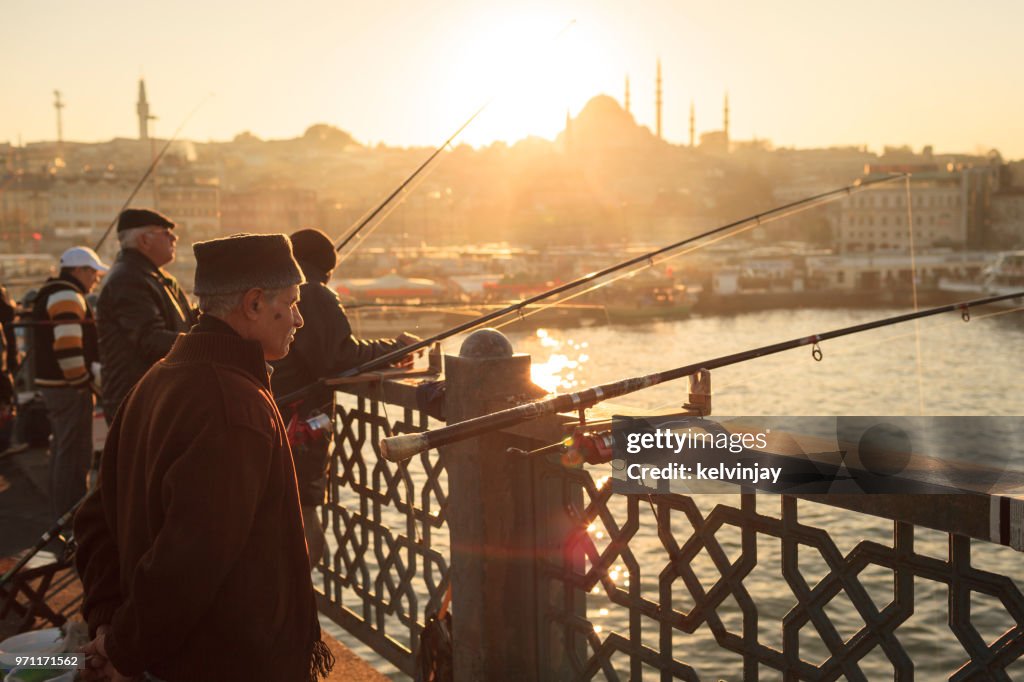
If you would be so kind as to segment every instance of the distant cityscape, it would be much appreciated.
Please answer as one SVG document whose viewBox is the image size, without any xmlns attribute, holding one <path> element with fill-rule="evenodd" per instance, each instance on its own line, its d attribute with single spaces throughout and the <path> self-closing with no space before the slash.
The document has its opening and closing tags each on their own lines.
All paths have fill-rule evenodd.
<svg viewBox="0 0 1024 682">
<path fill-rule="evenodd" d="M 995 149 L 983 155 L 887 146 L 880 154 L 859 146 L 812 149 L 774 148 L 767 139 L 737 140 L 730 137 L 728 97 L 724 100 L 721 129 L 696 134 L 691 106 L 689 144 L 672 144 L 661 138 L 660 80 L 655 130 L 639 125 L 630 112 L 628 81 L 622 102 L 604 94 L 594 97 L 575 118 L 567 115 L 564 129 L 553 142 L 535 137 L 476 149 L 460 144 L 443 156 L 366 244 L 370 246 L 440 247 L 501 242 L 532 249 L 576 247 L 602 249 L 624 244 L 669 242 L 722 223 L 884 173 L 910 172 L 909 192 L 902 181 L 878 186 L 753 232 L 752 239 L 764 245 L 790 240 L 841 256 L 906 254 L 912 220 L 915 249 L 951 251 L 1012 249 L 1024 246 L 1024 161 L 1007 162 Z M 235 232 L 289 231 L 314 225 L 339 236 L 400 183 L 430 153 L 430 149 L 362 145 L 342 129 L 318 123 L 295 139 L 263 140 L 244 132 L 228 142 L 175 141 L 131 205 L 157 208 L 177 221 L 185 244 Z M 82 144 L 61 139 L 61 94 L 55 93 L 58 140 L 24 144 L 0 143 L 0 252 L 58 254 L 71 244 L 95 245 L 166 141 L 149 136 L 150 109 L 145 84 L 139 81 L 137 137 Z M 190 248 L 182 248 L 180 265 L 187 270 Z M 354 275 L 372 275 L 359 270 L 364 259 L 353 259 Z M 116 239 L 104 245 L 108 256 L 116 249 Z"/>
</svg>

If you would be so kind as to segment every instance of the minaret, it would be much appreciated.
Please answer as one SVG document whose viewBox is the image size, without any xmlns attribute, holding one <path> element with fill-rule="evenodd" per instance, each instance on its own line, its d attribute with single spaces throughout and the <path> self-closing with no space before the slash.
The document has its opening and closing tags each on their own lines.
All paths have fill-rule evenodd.
<svg viewBox="0 0 1024 682">
<path fill-rule="evenodd" d="M 630 113 L 630 82 L 628 74 L 625 77 L 625 86 L 624 105 L 624 109 L 626 113 Z"/>
<path fill-rule="evenodd" d="M 62 128 L 62 110 L 65 106 L 61 99 L 61 94 L 59 90 L 54 90 L 54 94 L 55 98 L 54 107 L 56 111 L 57 125 L 57 157 L 63 160 L 64 156 L 63 133 Z"/>
<path fill-rule="evenodd" d="M 662 134 L 662 81 L 661 64 L 660 57 L 657 61 L 656 78 L 656 134 L 659 139 L 663 139 Z"/>
<path fill-rule="evenodd" d="M 695 109 L 693 100 L 691 100 L 690 108 L 689 129 L 689 145 L 692 149 L 695 144 Z"/>
<path fill-rule="evenodd" d="M 729 103 L 728 92 L 726 92 L 724 99 L 723 125 L 723 129 L 726 146 L 727 151 L 728 150 L 729 140 Z"/>
<path fill-rule="evenodd" d="M 149 112 L 149 105 L 146 96 L 144 80 L 140 78 L 139 85 L 139 90 L 137 106 L 137 111 L 139 122 L 139 140 L 146 140 L 149 138 L 148 129 L 148 125 L 150 117 Z"/>
</svg>

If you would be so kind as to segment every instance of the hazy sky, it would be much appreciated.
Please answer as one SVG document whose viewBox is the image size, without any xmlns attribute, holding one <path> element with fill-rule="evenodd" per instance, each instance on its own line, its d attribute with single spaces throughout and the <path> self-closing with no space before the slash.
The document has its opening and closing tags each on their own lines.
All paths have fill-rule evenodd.
<svg viewBox="0 0 1024 682">
<path fill-rule="evenodd" d="M 687 140 L 690 100 L 695 102 L 698 132 L 721 128 L 723 93 L 729 90 L 733 138 L 768 137 L 778 146 L 865 144 L 878 151 L 885 144 L 934 145 L 937 151 L 972 151 L 996 147 L 1008 158 L 1024 158 L 1024 94 L 1018 73 L 1024 61 L 1024 3 L 1017 0 L 864 0 L 854 3 L 831 0 L 724 0 L 696 3 L 683 0 L 532 2 L 349 0 L 238 1 L 0 0 L 0 141 L 55 139 L 54 88 L 63 92 L 65 139 L 88 141 L 138 135 L 135 108 L 138 76 L 145 75 L 157 135 L 169 135 L 208 93 L 215 93 L 187 125 L 185 138 L 225 140 L 246 129 L 264 138 L 293 137 L 317 121 L 334 124 L 367 143 L 437 145 L 493 93 L 495 102 L 461 139 L 475 145 L 537 134 L 551 139 L 564 125 L 566 110 L 575 115 L 592 95 L 604 92 L 622 100 L 624 75 L 631 75 L 633 116 L 653 129 L 655 61 L 659 54 L 663 63 L 665 137 L 674 143 Z M 572 18 L 576 25 L 554 39 Z"/>
</svg>

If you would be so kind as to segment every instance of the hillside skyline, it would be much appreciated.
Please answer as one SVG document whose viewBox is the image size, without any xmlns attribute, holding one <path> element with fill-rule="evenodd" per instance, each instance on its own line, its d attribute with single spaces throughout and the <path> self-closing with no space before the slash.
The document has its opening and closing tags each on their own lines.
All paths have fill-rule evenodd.
<svg viewBox="0 0 1024 682">
<path fill-rule="evenodd" d="M 177 139 L 199 144 L 227 144 L 248 139 L 263 142 L 284 142 L 302 139 L 317 129 L 323 129 L 335 137 L 334 142 L 339 143 L 341 139 L 347 139 L 348 143 L 363 148 L 383 147 L 397 149 L 412 149 L 436 147 L 438 143 L 431 143 L 404 145 L 391 144 L 386 140 L 371 142 L 360 140 L 341 124 L 316 120 L 295 134 L 278 137 L 263 137 L 248 129 L 241 130 L 227 138 L 201 140 L 188 135 L 187 128 Z M 916 154 L 923 153 L 927 146 L 935 153 L 946 155 L 983 156 L 992 150 L 1003 152 L 999 146 L 988 147 L 978 146 L 973 149 L 944 149 L 927 143 L 918 147 L 897 141 L 885 141 L 876 148 L 869 145 L 835 143 L 817 147 L 784 146 L 776 143 L 769 137 L 754 138 L 750 139 L 732 139 L 733 143 L 740 145 L 756 143 L 768 150 L 834 149 L 853 148 L 862 149 L 871 153 L 883 154 L 887 150 L 909 150 Z M 511 146 L 536 138 L 554 144 L 560 141 L 564 133 L 564 126 L 550 137 L 537 134 L 530 134 L 515 140 L 494 140 L 488 143 L 472 144 L 457 137 L 450 146 L 467 145 L 476 149 L 484 149 L 495 144 Z M 71 145 L 87 145 L 108 143 L 117 140 L 130 140 L 138 138 L 129 133 L 104 139 L 71 139 L 65 136 L 64 143 Z M 572 121 L 579 121 L 585 110 L 595 102 L 612 100 L 621 111 L 624 104 L 608 93 L 599 93 L 591 98 L 580 111 L 570 116 Z M 653 127 L 633 118 L 633 122 L 638 130 L 655 137 Z M 21 145 L 55 144 L 55 137 L 36 140 L 22 140 Z M 688 140 L 677 141 L 665 139 L 664 144 L 680 147 L 688 147 Z M 700 134 L 720 132 L 721 128 L 698 131 L 696 148 L 700 148 Z M 155 135 L 154 139 L 166 142 L 167 136 Z M 1004 161 L 1016 160 L 1003 154 Z M 18 141 L 6 141 L 17 146 Z"/>
<path fill-rule="evenodd" d="M 804 0 L 790 0 L 782 8 L 744 0 L 705 5 L 656 0 L 632 8 L 609 0 L 476 3 L 458 0 L 436 7 L 398 0 L 371 5 L 307 0 L 272 10 L 233 0 L 215 4 L 184 0 L 172 9 L 122 0 L 68 4 L 53 0 L 10 0 L 0 27 L 0 59 L 15 66 L 0 75 L 5 104 L 0 114 L 0 141 L 55 139 L 54 89 L 63 93 L 65 140 L 91 141 L 129 135 L 134 131 L 137 78 L 148 80 L 154 135 L 167 138 L 208 93 L 216 94 L 189 123 L 183 136 L 193 140 L 224 140 L 245 129 L 264 139 L 289 138 L 316 120 L 337 125 L 367 145 L 436 146 L 492 94 L 498 96 L 491 108 L 466 131 L 463 141 L 475 147 L 537 135 L 549 139 L 595 94 L 603 91 L 622 102 L 627 75 L 631 82 L 631 111 L 640 123 L 655 128 L 655 63 L 662 62 L 664 138 L 677 144 L 687 141 L 690 103 L 695 104 L 698 133 L 722 128 L 722 97 L 729 92 L 733 139 L 768 138 L 781 147 L 911 145 L 971 153 L 996 147 L 1008 158 L 1024 158 L 1024 132 L 1016 123 L 1024 104 L 1013 66 L 1024 60 L 1024 46 L 1014 33 L 1024 22 L 1024 5 L 1005 0 L 970 6 L 952 1 L 890 3 L 868 0 L 852 10 Z"/>
</svg>

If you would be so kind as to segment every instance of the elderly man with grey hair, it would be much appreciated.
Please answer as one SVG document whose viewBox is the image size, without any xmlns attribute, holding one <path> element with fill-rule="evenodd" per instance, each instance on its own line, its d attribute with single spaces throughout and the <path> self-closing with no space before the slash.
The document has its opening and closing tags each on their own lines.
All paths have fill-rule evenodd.
<svg viewBox="0 0 1024 682">
<path fill-rule="evenodd" d="M 285 427 L 271 392 L 267 361 L 284 358 L 303 320 L 297 306 L 303 277 L 285 234 L 235 236 L 196 244 L 195 290 L 202 313 L 198 324 L 176 340 L 167 357 L 154 365 L 127 395 L 112 424 L 103 455 L 98 487 L 82 506 L 75 520 L 76 565 L 84 587 L 82 613 L 95 639 L 84 649 L 89 659 L 81 679 L 138 678 L 168 682 L 221 682 L 259 680 L 314 682 L 329 673 L 334 657 L 321 639 L 293 464 Z"/>
<path fill-rule="evenodd" d="M 102 388 L 104 412 L 109 424 L 126 394 L 151 366 L 167 354 L 178 334 L 186 332 L 197 321 L 191 304 L 176 280 L 162 268 L 174 260 L 177 237 L 174 233 L 175 223 L 159 213 L 144 209 L 127 209 L 119 215 L 117 231 L 121 249 L 100 293 L 97 307 L 99 346 L 102 369 Z"/>
</svg>

